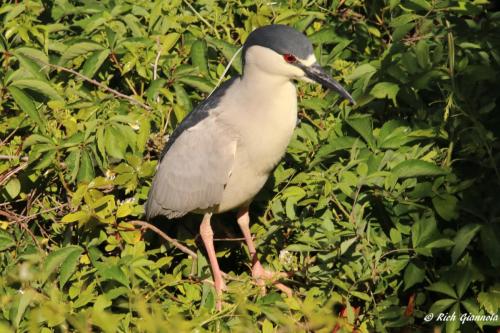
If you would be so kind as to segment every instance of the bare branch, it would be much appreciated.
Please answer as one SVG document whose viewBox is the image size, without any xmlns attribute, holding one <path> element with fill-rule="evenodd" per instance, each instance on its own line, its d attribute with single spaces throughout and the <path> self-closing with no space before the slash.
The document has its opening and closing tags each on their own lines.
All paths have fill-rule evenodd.
<svg viewBox="0 0 500 333">
<path fill-rule="evenodd" d="M 173 238 L 170 237 L 161 230 L 155 226 L 147 222 L 138 220 L 134 220 L 132 221 L 128 221 L 126 222 L 135 225 L 140 226 L 145 229 L 149 229 L 153 231 L 166 240 L 181 251 L 185 253 L 195 259 L 197 258 L 197 254 L 182 244 L 177 240 Z"/>
<path fill-rule="evenodd" d="M 78 72 L 72 69 L 57 65 L 45 62 L 33 57 L 29 57 L 34 60 L 46 66 L 54 68 L 58 70 L 73 74 L 74 75 L 100 88 L 104 91 L 108 92 L 120 98 L 125 99 L 132 103 L 141 107 L 149 111 L 153 108 L 137 100 L 130 96 L 124 94 L 114 89 L 110 88 L 105 85 Z"/>
</svg>

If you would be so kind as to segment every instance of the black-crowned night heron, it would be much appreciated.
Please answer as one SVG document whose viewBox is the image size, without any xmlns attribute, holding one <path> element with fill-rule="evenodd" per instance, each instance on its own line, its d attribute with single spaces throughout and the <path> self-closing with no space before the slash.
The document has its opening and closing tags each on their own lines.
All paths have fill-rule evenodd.
<svg viewBox="0 0 500 333">
<path fill-rule="evenodd" d="M 252 275 L 261 285 L 264 279 L 270 279 L 274 274 L 263 269 L 256 255 L 256 250 L 249 228 L 249 204 L 265 183 L 273 169 L 283 156 L 296 124 L 297 116 L 297 101 L 296 88 L 292 81 L 296 79 L 317 83 L 334 90 L 353 103 L 351 95 L 319 65 L 313 53 L 312 45 L 306 36 L 292 28 L 282 25 L 270 25 L 256 29 L 250 34 L 244 44 L 242 54 L 244 67 L 242 76 L 233 78 L 221 85 L 213 94 L 194 109 L 175 130 L 164 148 L 150 191 L 146 207 L 147 220 L 162 214 L 170 219 L 180 217 L 190 212 L 204 214 L 200 227 L 200 234 L 207 251 L 212 271 L 217 297 L 217 309 L 221 308 L 221 295 L 225 285 L 217 260 L 213 243 L 213 233 L 210 223 L 211 215 L 239 208 L 237 221 L 242 231 L 252 259 Z M 276 287 L 286 292 L 290 291 L 285 285 L 275 282 Z"/>
</svg>

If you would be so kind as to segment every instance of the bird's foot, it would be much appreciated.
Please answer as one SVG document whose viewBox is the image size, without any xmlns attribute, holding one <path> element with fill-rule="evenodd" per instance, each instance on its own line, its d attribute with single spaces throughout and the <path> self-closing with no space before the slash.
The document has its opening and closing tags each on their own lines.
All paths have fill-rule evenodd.
<svg viewBox="0 0 500 333">
<path fill-rule="evenodd" d="M 278 272 L 274 272 L 265 270 L 258 260 L 252 267 L 252 276 L 256 281 L 257 285 L 262 288 L 263 293 L 265 293 L 265 288 L 266 282 L 271 283 L 278 289 L 285 293 L 290 298 L 293 294 L 291 289 L 282 283 L 278 282 L 279 279 L 288 277 L 288 273 Z"/>
<path fill-rule="evenodd" d="M 223 293 L 223 291 L 227 290 L 225 282 L 220 271 L 219 272 L 218 276 L 215 277 L 214 281 L 214 285 L 216 293 L 216 309 L 217 311 L 221 311 L 222 307 Z"/>
</svg>

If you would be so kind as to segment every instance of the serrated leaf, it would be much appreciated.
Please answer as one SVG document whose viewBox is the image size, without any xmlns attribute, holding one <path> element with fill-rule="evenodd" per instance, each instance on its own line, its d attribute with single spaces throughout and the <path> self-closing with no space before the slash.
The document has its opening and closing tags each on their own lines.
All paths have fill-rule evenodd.
<svg viewBox="0 0 500 333">
<path fill-rule="evenodd" d="M 129 279 L 118 265 L 113 265 L 109 266 L 109 265 L 100 264 L 98 267 L 98 271 L 102 279 L 107 280 L 112 280 L 117 282 L 127 287 L 129 286 Z"/>
<path fill-rule="evenodd" d="M 22 68 L 28 70 L 33 76 L 35 78 L 42 81 L 47 81 L 47 78 L 44 71 L 42 70 L 42 66 L 37 62 L 30 57 L 27 57 L 17 50 L 13 52 L 16 57 L 20 63 L 21 67 Z"/>
<path fill-rule="evenodd" d="M 110 54 L 110 50 L 109 49 L 106 49 L 102 50 L 94 51 L 90 57 L 86 60 L 83 66 L 81 73 L 86 76 L 90 78 L 92 78 L 106 60 Z"/>
<path fill-rule="evenodd" d="M 428 290 L 447 295 L 455 299 L 458 298 L 458 297 L 455 290 L 447 283 L 442 281 L 439 281 L 434 283 L 427 287 L 425 288 Z"/>
<path fill-rule="evenodd" d="M 480 292 L 477 298 L 478 301 L 481 306 L 484 307 L 489 314 L 497 314 L 500 309 L 500 283 L 497 283 L 490 287 L 487 292 Z"/>
<path fill-rule="evenodd" d="M 39 80 L 35 79 L 20 79 L 20 80 L 13 81 L 11 85 L 20 89 L 27 89 L 36 92 L 45 96 L 50 99 L 62 101 L 63 99 L 53 87 L 46 81 Z"/>
<path fill-rule="evenodd" d="M 103 46 L 94 42 L 81 42 L 72 45 L 68 47 L 62 55 L 59 61 L 59 65 L 63 66 L 67 64 L 71 60 L 77 57 L 88 53 L 94 51 L 103 49 Z"/>
</svg>

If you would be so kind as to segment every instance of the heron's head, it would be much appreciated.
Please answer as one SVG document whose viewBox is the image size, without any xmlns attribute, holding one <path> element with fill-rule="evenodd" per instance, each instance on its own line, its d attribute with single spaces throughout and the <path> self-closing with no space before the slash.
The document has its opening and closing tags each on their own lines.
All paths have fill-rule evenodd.
<svg viewBox="0 0 500 333">
<path fill-rule="evenodd" d="M 272 75 L 282 76 L 291 79 L 296 79 L 308 82 L 316 82 L 327 88 L 337 91 L 343 97 L 354 103 L 353 97 L 319 65 L 314 54 L 312 44 L 304 34 L 290 27 L 283 25 L 268 25 L 254 30 L 248 37 L 243 47 L 244 73 L 253 67 Z"/>
</svg>

